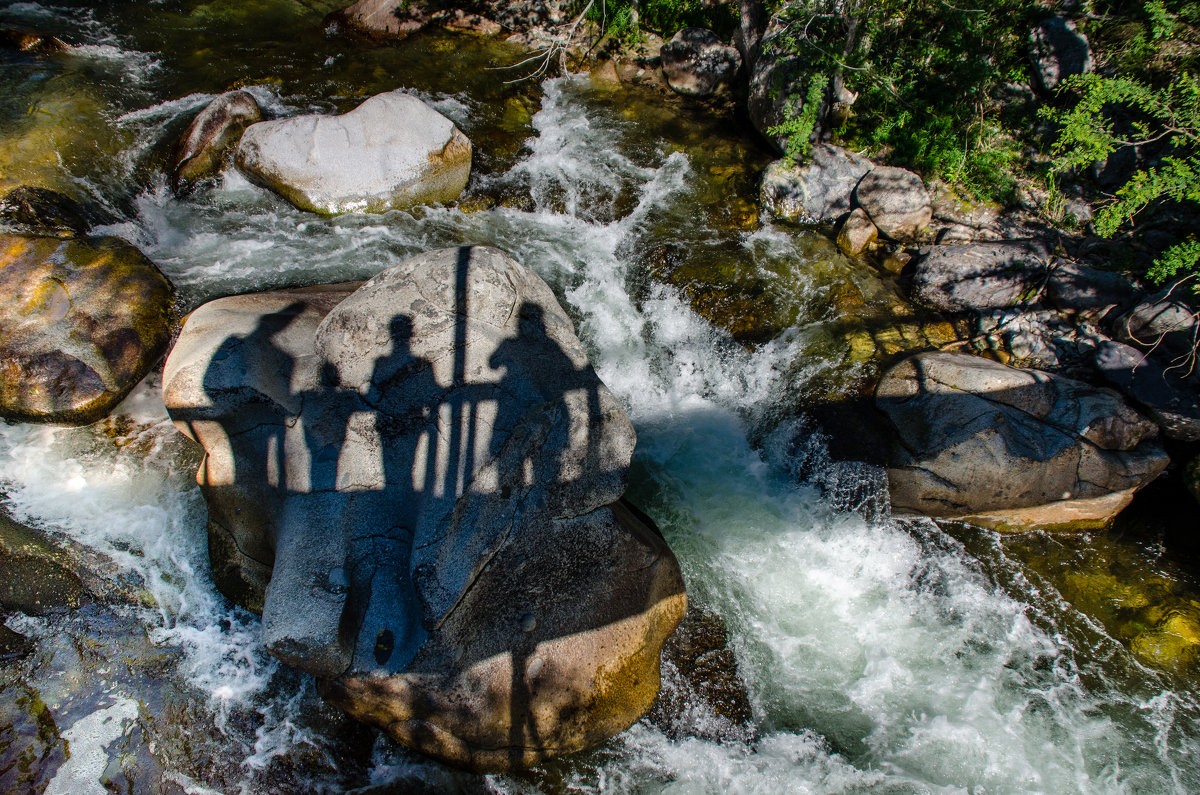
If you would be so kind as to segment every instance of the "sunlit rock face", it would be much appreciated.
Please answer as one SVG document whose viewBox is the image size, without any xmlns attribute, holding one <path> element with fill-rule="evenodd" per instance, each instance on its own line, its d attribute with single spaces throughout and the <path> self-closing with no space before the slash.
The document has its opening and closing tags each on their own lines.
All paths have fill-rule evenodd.
<svg viewBox="0 0 1200 795">
<path fill-rule="evenodd" d="M 302 209 L 331 214 L 358 211 L 379 212 L 416 205 L 450 201 L 458 197 L 468 182 L 472 156 L 472 142 L 448 119 L 416 97 L 398 90 L 373 96 L 352 111 L 338 116 L 308 115 L 255 123 L 244 130 L 235 155 L 239 168 L 252 180 L 277 192 Z"/>
<path fill-rule="evenodd" d="M 118 238 L 63 238 L 0 234 L 0 417 L 10 420 L 77 425 L 93 422 L 104 416 L 145 376 L 167 347 L 173 288 L 159 270 L 135 247 Z"/>
<path fill-rule="evenodd" d="M 888 474 L 893 505 L 898 511 L 965 520 L 1000 529 L 1060 528 L 1085 529 L 1102 526 L 1128 504 L 1135 490 L 1156 478 L 1169 462 L 1157 439 L 1157 428 L 1123 402 L 1116 393 L 1052 374 L 1013 368 L 979 357 L 948 353 L 925 353 L 904 360 L 885 374 L 876 391 L 876 402 L 897 431 Z"/>
<path fill-rule="evenodd" d="M 211 301 L 191 315 L 164 369 L 164 399 L 178 428 L 204 445 L 207 454 L 198 476 L 209 505 L 214 577 L 226 592 L 263 613 L 264 642 L 283 661 L 322 678 L 326 698 L 420 751 L 478 770 L 514 769 L 602 742 L 648 710 L 658 690 L 660 649 L 687 605 L 678 564 L 649 521 L 620 502 L 636 437 L 624 412 L 590 367 L 570 322 L 543 281 L 495 248 L 456 248 L 418 255 L 362 284 L 241 296 Z"/>
</svg>

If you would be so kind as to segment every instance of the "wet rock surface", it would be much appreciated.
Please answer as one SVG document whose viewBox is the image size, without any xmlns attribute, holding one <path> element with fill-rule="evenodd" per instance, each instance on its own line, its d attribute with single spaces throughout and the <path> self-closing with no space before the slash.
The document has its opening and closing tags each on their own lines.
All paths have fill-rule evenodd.
<svg viewBox="0 0 1200 795">
<path fill-rule="evenodd" d="M 66 240 L 50 237 L 0 235 L 0 271 L 4 286 L 0 310 L 0 416 L 18 421 L 84 425 L 103 417 L 144 377 L 167 346 L 173 288 L 159 270 L 134 247 L 118 238 L 79 238 Z"/>
<path fill-rule="evenodd" d="M 908 358 L 887 373 L 876 390 L 876 405 L 889 417 L 897 435 L 888 472 L 893 506 L 898 511 L 941 517 L 968 517 L 976 523 L 1003 528 L 1048 526 L 1081 528 L 1104 524 L 1131 499 L 1133 492 L 1161 474 L 1168 459 L 1156 440 L 1157 428 L 1126 405 L 1115 393 L 1047 373 L 1012 368 L 977 357 L 946 353 L 927 353 Z"/>
<path fill-rule="evenodd" d="M 450 201 L 458 197 L 466 185 L 471 168 L 472 144 L 452 122 L 416 97 L 398 90 L 373 96 L 353 110 L 339 116 L 301 116 L 251 124 L 243 133 L 236 152 L 237 166 L 253 180 L 277 192 L 302 209 L 329 214 L 358 211 L 379 212 L 416 205 Z"/>
<path fill-rule="evenodd" d="M 216 98 L 201 110 L 178 141 L 172 156 L 171 175 L 173 187 L 178 192 L 186 192 L 201 180 L 216 176 L 228 160 L 233 148 L 248 125 L 262 121 L 263 115 L 255 99 L 248 93 L 240 90 L 228 92 Z"/>
<path fill-rule="evenodd" d="M 649 708 L 659 688 L 658 654 L 686 606 L 678 564 L 648 519 L 620 502 L 635 439 L 619 405 L 592 371 L 567 319 L 543 281 L 494 248 L 462 248 L 430 252 L 390 268 L 363 285 L 243 296 L 211 302 L 193 313 L 166 365 L 163 396 L 178 428 L 205 446 L 207 456 L 197 476 L 209 505 L 215 579 L 262 609 L 264 640 L 271 653 L 326 680 L 323 694 L 351 715 L 383 728 L 411 748 L 472 769 L 519 769 L 550 756 L 592 746 L 628 726 Z"/>
<path fill-rule="evenodd" d="M 0 199 L 0 219 L 10 231 L 25 234 L 71 237 L 85 235 L 94 226 L 116 222 L 115 218 L 107 213 L 83 205 L 67 196 L 49 189 L 32 186 L 19 186 Z"/>
</svg>

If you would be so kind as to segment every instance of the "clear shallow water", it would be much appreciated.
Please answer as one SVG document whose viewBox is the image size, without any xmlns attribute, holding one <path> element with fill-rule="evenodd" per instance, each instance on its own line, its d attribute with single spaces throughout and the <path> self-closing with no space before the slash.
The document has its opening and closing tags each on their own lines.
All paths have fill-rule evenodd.
<svg viewBox="0 0 1200 795">
<path fill-rule="evenodd" d="M 7 508 L 15 517 L 103 554 L 127 582 L 128 597 L 65 616 L 8 619 L 11 627 L 38 639 L 33 655 L 2 670 L 0 697 L 17 707 L 4 715 L 24 755 L 4 774 L 15 788 L 59 788 L 104 776 L 117 787 L 152 792 L 165 781 L 186 792 L 462 790 L 508 792 L 1184 792 L 1200 790 L 1200 705 L 1190 693 L 1195 678 L 1146 668 L 1096 612 L 1079 612 L 1069 589 L 1006 540 L 974 530 L 947 534 L 931 524 L 864 520 L 793 477 L 790 419 L 818 381 L 854 383 L 856 370 L 828 332 L 833 294 L 854 288 L 865 307 L 888 306 L 887 290 L 816 237 L 747 219 L 755 170 L 766 157 L 733 132 L 656 98 L 594 85 L 587 77 L 552 80 L 537 86 L 455 88 L 452 77 L 499 56 L 473 40 L 421 39 L 411 49 L 358 50 L 314 31 L 287 46 L 260 33 L 282 18 L 302 31 L 329 9 L 297 3 L 161 5 L 130 3 L 103 15 L 34 4 L 0 5 L 0 21 L 40 22 L 101 50 L 99 72 L 65 63 L 4 62 L 5 76 L 23 75 L 4 98 L 45 96 L 29 74 L 53 70 L 105 100 L 101 109 L 70 117 L 103 126 L 87 169 L 51 163 L 50 174 L 122 213 L 106 231 L 133 240 L 177 283 L 186 306 L 226 293 L 367 277 L 417 251 L 448 245 L 487 244 L 503 248 L 547 279 L 571 314 L 602 378 L 625 405 L 639 434 L 632 498 L 657 520 L 684 567 L 691 597 L 724 620 L 754 714 L 750 730 L 733 733 L 701 702 L 667 729 L 644 721 L 597 750 L 519 777 L 472 777 L 414 757 L 321 704 L 309 679 L 274 663 L 259 646 L 257 619 L 217 595 L 207 575 L 203 503 L 192 479 L 199 454 L 167 422 L 153 377 L 126 403 L 120 420 L 74 431 L 20 425 L 0 427 L 0 476 Z M 408 84 L 501 154 L 482 161 L 460 206 L 327 219 L 303 213 L 233 175 L 186 202 L 171 197 L 157 171 L 163 135 L 179 126 L 175 118 L 226 87 L 232 73 L 275 115 L 345 106 L 346 98 Z M 233 52 L 245 57 L 218 76 L 212 60 Z M 743 323 L 752 305 L 768 318 Z M 161 25 L 130 21 L 161 12 Z M 419 60 L 441 53 L 438 70 Z M 65 769 L 65 737 L 76 765 Z"/>
</svg>

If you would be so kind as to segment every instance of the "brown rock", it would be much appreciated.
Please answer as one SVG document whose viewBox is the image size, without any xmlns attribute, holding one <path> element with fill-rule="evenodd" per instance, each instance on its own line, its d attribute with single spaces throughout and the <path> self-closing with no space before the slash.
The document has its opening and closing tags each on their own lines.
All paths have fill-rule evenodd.
<svg viewBox="0 0 1200 795">
<path fill-rule="evenodd" d="M 167 346 L 173 288 L 159 270 L 134 247 L 118 238 L 80 238 L 65 240 L 48 237 L 0 235 L 0 411 L 0 416 L 11 420 L 79 425 L 93 422 L 106 414 L 142 379 Z"/>
<path fill-rule="evenodd" d="M 262 113 L 257 103 L 249 93 L 240 90 L 226 93 L 213 100 L 199 113 L 177 143 L 172 160 L 171 172 L 173 185 L 176 191 L 185 190 L 199 180 L 214 176 L 220 171 L 247 126 L 262 120 Z"/>
<path fill-rule="evenodd" d="M 849 256 L 857 256 L 865 251 L 874 244 L 878 237 L 878 230 L 862 208 L 856 208 L 846 219 L 838 233 L 837 242 L 839 249 Z"/>
</svg>

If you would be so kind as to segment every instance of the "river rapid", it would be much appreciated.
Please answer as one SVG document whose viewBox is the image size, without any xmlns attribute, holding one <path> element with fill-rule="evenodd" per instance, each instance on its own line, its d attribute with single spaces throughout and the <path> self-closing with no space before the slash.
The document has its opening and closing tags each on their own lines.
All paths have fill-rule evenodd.
<svg viewBox="0 0 1200 795">
<path fill-rule="evenodd" d="M 109 420 L 81 430 L 15 424 L 0 427 L 0 491 L 7 512 L 75 549 L 116 582 L 109 599 L 41 617 L 10 614 L 6 625 L 34 640 L 30 655 L 0 664 L 0 785 L 16 792 L 408 792 L 801 793 L 1200 792 L 1200 711 L 1193 665 L 1155 666 L 1131 650 L 1149 612 L 1200 610 L 1194 576 L 1160 531 L 1137 524 L 1083 538 L 1011 537 L 890 517 L 873 472 L 831 463 L 806 404 L 857 390 L 872 368 L 846 339 L 846 304 L 859 319 L 895 310 L 895 289 L 811 230 L 771 225 L 754 210 L 756 177 L 771 157 L 726 107 L 701 107 L 582 75 L 513 82 L 519 50 L 468 35 L 424 34 L 392 46 L 369 46 L 325 31 L 321 19 L 338 5 L 301 0 L 179 2 L 0 3 L 0 25 L 51 31 L 76 46 L 69 54 L 0 54 L 0 188 L 39 183 L 103 207 L 114 221 L 100 230 L 137 244 L 177 286 L 184 310 L 222 294 L 365 278 L 420 251 L 463 243 L 499 246 L 545 278 L 573 319 L 600 376 L 624 405 L 639 435 L 630 498 L 656 520 L 683 566 L 690 599 L 723 622 L 748 700 L 749 722 L 737 726 L 670 670 L 664 688 L 676 704 L 669 719 L 644 720 L 598 749 L 519 776 L 474 776 L 419 758 L 322 704 L 311 679 L 278 665 L 262 650 L 257 617 L 231 605 L 212 586 L 207 567 L 205 507 L 193 479 L 200 452 L 169 423 L 153 373 Z M 327 218 L 301 212 L 232 172 L 184 201 L 172 196 L 161 173 L 166 151 L 192 111 L 234 85 L 248 88 L 270 116 L 349 110 L 370 94 L 405 86 L 454 120 L 476 144 L 475 173 L 457 206 Z"/>
</svg>

